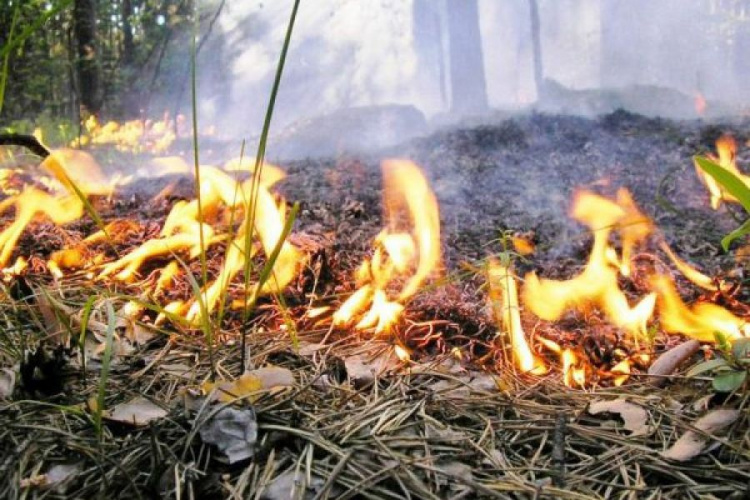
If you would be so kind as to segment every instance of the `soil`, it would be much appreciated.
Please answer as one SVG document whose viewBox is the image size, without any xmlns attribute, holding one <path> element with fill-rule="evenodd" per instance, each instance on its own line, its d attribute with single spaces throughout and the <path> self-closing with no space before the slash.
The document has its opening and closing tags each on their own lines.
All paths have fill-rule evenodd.
<svg viewBox="0 0 750 500">
<path fill-rule="evenodd" d="M 691 156 L 711 150 L 720 133 L 731 132 L 739 142 L 739 166 L 750 165 L 749 129 L 746 122 L 711 123 L 654 119 L 619 111 L 596 119 L 535 114 L 443 130 L 382 152 L 282 162 L 288 176 L 277 189 L 287 200 L 301 205 L 292 240 L 313 251 L 311 268 L 292 287 L 288 299 L 292 312 L 303 310 L 312 291 L 324 298 L 352 290 L 351 273 L 370 249 L 370 241 L 381 229 L 381 159 L 394 157 L 413 160 L 425 170 L 440 204 L 444 275 L 457 276 L 467 267 L 503 250 L 499 237 L 505 232 L 531 234 L 538 250 L 535 256 L 515 262 L 519 273 L 534 269 L 546 277 L 568 277 L 579 271 L 588 254 L 591 237 L 566 215 L 573 192 L 581 187 L 610 195 L 622 186 L 629 189 L 644 213 L 652 217 L 676 253 L 714 275 L 731 273 L 742 278 L 741 265 L 720 249 L 719 240 L 737 225 L 738 208 L 710 209 L 706 191 L 696 177 Z M 498 391 L 497 399 L 455 401 L 442 399 L 432 384 L 415 375 L 414 383 L 400 378 L 373 384 L 363 392 L 314 386 L 322 376 L 338 381 L 345 355 L 338 351 L 317 362 L 296 354 L 285 337 L 272 339 L 270 335 L 254 339 L 252 363 L 272 362 L 295 369 L 306 388 L 279 402 L 264 400 L 256 406 L 263 436 L 260 454 L 270 472 L 266 481 L 261 471 L 216 465 L 189 431 L 194 423 L 181 408 L 173 409 L 169 422 L 138 434 L 113 435 L 109 451 L 133 446 L 119 466 L 127 480 L 108 462 L 107 486 L 92 486 L 98 465 L 107 462 L 104 450 L 87 454 L 85 474 L 68 489 L 82 495 L 159 494 L 171 487 L 182 466 L 182 480 L 200 494 L 226 496 L 234 486 L 253 496 L 308 454 L 312 462 L 315 443 L 316 474 L 333 473 L 339 456 L 331 449 L 356 451 L 380 446 L 368 426 L 348 428 L 337 418 L 381 418 L 380 397 L 386 409 L 393 403 L 415 429 L 440 427 L 436 443 L 452 432 L 462 432 L 475 446 L 453 445 L 437 449 L 474 468 L 473 478 L 456 469 L 438 481 L 438 473 L 403 465 L 415 459 L 407 443 L 392 444 L 401 455 L 340 469 L 341 481 L 328 486 L 329 493 L 348 487 L 351 496 L 382 498 L 383 492 L 400 499 L 405 490 L 418 497 L 466 495 L 455 483 L 482 497 L 526 498 L 540 495 L 573 498 L 576 489 L 592 496 L 643 494 L 648 487 L 662 487 L 666 497 L 682 498 L 696 482 L 707 495 L 739 492 L 746 479 L 747 458 L 735 448 L 716 454 L 716 460 L 732 464 L 714 478 L 707 471 L 714 457 L 703 457 L 702 468 L 672 467 L 648 454 L 648 447 L 667 441 L 667 432 L 645 445 L 631 444 L 616 431 L 590 431 L 591 417 L 580 416 L 589 394 L 536 382 L 532 389 Z M 410 348 L 424 340 L 423 351 L 414 357 L 422 363 L 449 351 L 450 345 L 470 346 L 475 355 L 484 356 L 495 329 L 487 315 L 481 275 L 467 273 L 441 287 L 431 287 L 408 304 L 409 321 L 438 320 L 447 343 L 411 338 Z M 141 221 L 140 227 L 126 247 L 155 234 L 174 199 L 191 197 L 192 183 L 179 178 L 171 195 L 156 203 L 148 201 L 176 178 L 139 181 L 123 190 L 114 203 L 101 200 L 102 216 L 108 220 L 115 216 Z M 20 253 L 49 253 L 96 230 L 92 222 L 81 221 L 63 231 L 42 223 L 23 234 Z M 135 392 L 157 398 L 169 383 L 171 394 L 185 379 L 158 378 L 153 351 L 144 351 L 133 367 L 149 375 L 135 381 L 125 371 L 111 382 L 124 394 Z M 47 460 L 22 436 L 23 426 L 3 433 L 0 472 L 18 470 L 20 461 Z M 598 464 L 615 442 L 621 448 L 624 471 L 637 470 L 638 481 L 606 487 L 620 472 L 611 470 L 596 480 Z M 497 444 L 506 458 L 483 455 L 484 437 L 495 425 L 507 444 Z M 643 404 L 661 408 L 662 402 L 646 402 L 650 390 L 636 380 L 623 393 L 643 397 Z M 80 443 L 70 447 L 51 438 L 59 452 L 50 454 L 57 462 L 84 449 Z M 577 471 L 566 480 L 559 457 L 568 431 L 568 467 Z M 4 412 L 12 420 L 31 417 L 35 408 L 18 406 Z M 149 478 L 141 477 L 153 459 L 152 446 L 164 460 Z M 231 373 L 240 365 L 229 343 L 223 351 L 230 351 L 224 373 Z M 676 386 L 666 398 L 691 400 L 698 397 Z M 58 416 L 39 422 L 33 425 L 52 427 L 69 425 Z M 365 475 L 396 467 L 380 481 L 364 481 Z M 270 302 L 263 304 L 257 322 L 275 314 Z M 182 359 L 193 359 L 198 341 L 190 342 Z M 77 395 L 70 390 L 56 402 L 70 405 Z M 520 424 L 537 420 L 541 428 L 528 427 L 528 441 Z M 345 332 L 333 339 L 338 343 L 357 338 Z M 473 372 L 480 364 L 472 361 L 460 370 Z M 411 434 L 397 425 L 400 439 L 409 440 Z M 221 252 L 217 252 L 209 267 L 215 273 Z M 207 375 L 204 360 L 201 375 L 193 374 L 192 383 Z M 575 415 L 570 432 L 564 424 L 568 415 Z M 84 422 L 70 428 L 90 433 Z M 543 491 L 549 477 L 556 490 Z M 723 485 L 722 493 L 711 490 L 712 483 Z M 435 487 L 426 495 L 421 481 Z M 302 340 L 320 341 L 319 332 Z M 513 473 L 498 469 L 504 460 Z M 275 453 L 284 458 L 271 467 Z M 188 283 L 179 289 L 189 296 Z M 365 486 L 351 489 L 360 479 Z"/>
</svg>

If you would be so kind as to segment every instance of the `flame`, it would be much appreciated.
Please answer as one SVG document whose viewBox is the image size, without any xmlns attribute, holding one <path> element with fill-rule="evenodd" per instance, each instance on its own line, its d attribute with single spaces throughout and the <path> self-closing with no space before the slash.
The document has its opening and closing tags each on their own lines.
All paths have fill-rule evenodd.
<svg viewBox="0 0 750 500">
<path fill-rule="evenodd" d="M 421 285 L 440 264 L 440 225 L 437 201 L 420 169 L 414 163 L 404 160 L 388 160 L 383 163 L 384 191 L 384 209 L 387 226 L 375 239 L 373 255 L 360 266 L 355 275 L 359 289 L 346 300 L 333 316 L 333 325 L 342 326 L 357 321 L 355 329 L 375 328 L 375 333 L 387 332 L 400 316 L 404 308 L 403 303 L 416 293 Z M 387 292 L 398 280 L 406 280 L 399 292 L 392 296 Z"/>
<path fill-rule="evenodd" d="M 696 92 L 694 98 L 694 105 L 697 116 L 704 116 L 707 109 L 707 102 L 705 98 L 701 92 Z"/>
<path fill-rule="evenodd" d="M 592 306 L 598 306 L 615 326 L 622 328 L 638 338 L 645 335 L 648 321 L 652 314 L 656 299 L 653 294 L 646 295 L 632 308 L 625 294 L 620 290 L 618 282 L 618 271 L 629 274 L 633 246 L 646 237 L 651 232 L 651 222 L 640 213 L 627 192 L 621 189 L 616 202 L 585 191 L 576 192 L 571 213 L 574 218 L 586 225 L 593 231 L 594 241 L 587 265 L 579 275 L 569 280 L 560 281 L 540 278 L 533 272 L 526 275 L 523 293 L 524 304 L 537 316 L 548 321 L 558 321 L 566 311 L 573 309 L 585 311 Z M 615 228 L 620 229 L 623 246 L 622 257 L 618 256 L 616 250 L 608 244 L 610 235 Z"/>
<path fill-rule="evenodd" d="M 544 375 L 548 370 L 544 362 L 533 353 L 527 341 L 521 322 L 516 281 L 515 277 L 510 269 L 491 259 L 488 269 L 489 296 L 492 308 L 497 322 L 502 325 L 510 337 L 513 360 L 522 373 L 530 373 L 536 375 Z"/>
<path fill-rule="evenodd" d="M 738 168 L 736 162 L 736 152 L 737 148 L 735 139 L 730 135 L 723 135 L 716 141 L 717 155 L 708 155 L 712 160 L 735 176 L 750 188 L 750 178 L 742 173 Z M 739 201 L 718 184 L 715 179 L 701 169 L 696 161 L 695 166 L 698 177 L 708 190 L 710 195 L 710 205 L 716 211 L 721 205 L 722 201 L 737 202 Z"/>
<path fill-rule="evenodd" d="M 724 308 L 715 304 L 701 302 L 690 308 L 683 302 L 676 289 L 673 281 L 667 275 L 655 275 L 650 278 L 650 284 L 652 288 L 658 295 L 658 306 L 661 326 L 665 332 L 685 335 L 703 342 L 714 342 L 716 332 L 720 333 L 731 339 L 736 339 L 750 334 L 750 325 Z"/>
<path fill-rule="evenodd" d="M 79 147 L 89 145 L 111 145 L 120 151 L 160 153 L 164 152 L 173 144 L 177 137 L 175 131 L 180 122 L 180 116 L 176 122 L 171 119 L 168 113 L 165 113 L 163 119 L 158 121 L 148 120 L 134 120 L 121 123 L 110 121 L 102 125 L 93 114 L 84 123 L 85 132 L 82 136 L 71 141 L 70 147 Z"/>
<path fill-rule="evenodd" d="M 702 273 L 677 256 L 665 242 L 661 242 L 660 246 L 670 259 L 678 270 L 690 281 L 699 287 L 709 291 L 715 291 L 726 290 L 731 286 L 723 280 L 716 280 Z"/>
</svg>

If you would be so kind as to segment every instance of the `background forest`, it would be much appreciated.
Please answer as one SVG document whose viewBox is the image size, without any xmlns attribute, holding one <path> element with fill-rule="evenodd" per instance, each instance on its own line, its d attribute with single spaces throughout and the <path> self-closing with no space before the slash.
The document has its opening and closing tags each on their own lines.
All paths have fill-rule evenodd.
<svg viewBox="0 0 750 500">
<path fill-rule="evenodd" d="M 716 101 L 715 114 L 735 113 L 750 99 L 748 54 L 750 50 L 750 2 L 746 0 L 644 1 L 552 0 L 517 0 L 498 2 L 487 0 L 414 0 L 410 2 L 332 0 L 303 3 L 278 106 L 277 127 L 352 107 L 395 104 L 412 106 L 428 118 L 445 115 L 464 116 L 494 109 L 520 110 L 535 105 L 547 110 L 580 114 L 604 112 L 620 106 L 639 112 L 694 117 L 694 97 Z M 190 49 L 193 34 L 197 36 L 199 109 L 202 121 L 229 136 L 256 134 L 260 126 L 289 6 L 288 0 L 235 2 L 224 0 L 7 0 L 0 2 L 0 53 L 3 69 L 0 84 L 0 119 L 5 126 L 29 128 L 31 120 L 36 124 L 77 123 L 92 113 L 107 119 L 155 118 L 189 112 Z M 661 110 L 653 101 L 668 102 Z M 674 105 L 683 96 L 688 105 Z"/>
</svg>

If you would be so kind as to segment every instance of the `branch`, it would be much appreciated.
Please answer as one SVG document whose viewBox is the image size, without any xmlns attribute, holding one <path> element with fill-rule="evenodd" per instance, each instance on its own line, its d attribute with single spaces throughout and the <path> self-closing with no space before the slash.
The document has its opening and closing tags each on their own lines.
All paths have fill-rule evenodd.
<svg viewBox="0 0 750 500">
<path fill-rule="evenodd" d="M 32 135 L 28 135 L 11 133 L 12 134 L 0 134 L 0 146 L 10 146 L 8 145 L 24 147 L 28 149 L 38 156 L 44 159 L 51 154 L 50 150 L 40 143 L 38 139 Z"/>
</svg>

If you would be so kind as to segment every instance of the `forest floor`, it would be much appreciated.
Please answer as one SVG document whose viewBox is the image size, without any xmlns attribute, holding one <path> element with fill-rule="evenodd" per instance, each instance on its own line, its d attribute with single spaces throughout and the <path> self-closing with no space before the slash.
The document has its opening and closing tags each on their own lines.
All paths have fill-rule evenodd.
<svg viewBox="0 0 750 500">
<path fill-rule="evenodd" d="M 301 208 L 291 240 L 310 253 L 308 266 L 285 293 L 285 308 L 291 315 L 297 342 L 293 342 L 276 301 L 262 301 L 249 324 L 246 370 L 270 366 L 289 369 L 294 379 L 273 390 L 259 389 L 225 412 L 226 405 L 207 400 L 200 392 L 214 365 L 219 379 L 235 379 L 241 372 L 240 317 L 229 313 L 215 335 L 219 345 L 209 358 L 203 336 L 160 327 L 149 339 L 115 355 L 103 395 L 106 410 L 142 396 L 162 410 L 159 417 L 140 427 L 109 419 L 98 426 L 91 401 L 99 395 L 102 364 L 94 355 L 84 369 L 75 350 L 54 350 L 44 338 L 59 311 L 49 303 L 77 315 L 89 296 L 135 293 L 137 286 L 95 288 L 83 275 L 54 282 L 46 272 L 30 272 L 6 282 L 0 312 L 4 324 L 0 340 L 5 382 L 28 350 L 46 353 L 0 405 L 0 497 L 133 498 L 171 495 L 183 498 L 743 498 L 750 492 L 750 437 L 747 393 L 715 395 L 708 381 L 676 375 L 662 387 L 654 387 L 640 369 L 623 385 L 573 389 L 563 385 L 558 369 L 540 377 L 522 376 L 491 352 L 497 327 L 488 311 L 481 266 L 488 256 L 502 252 L 502 234 L 523 234 L 534 242 L 537 252 L 514 263 L 519 276 L 532 269 L 545 277 L 568 278 L 581 271 L 591 246 L 591 235 L 567 215 L 574 191 L 583 187 L 608 196 L 627 187 L 643 212 L 652 218 L 675 252 L 713 276 L 732 276 L 741 283 L 744 263 L 721 251 L 719 240 L 736 226 L 739 209 L 712 210 L 694 169 L 692 155 L 712 151 L 719 134 L 729 131 L 737 138 L 739 167 L 750 165 L 750 122 L 712 124 L 651 119 L 619 111 L 596 119 L 535 115 L 442 131 L 375 154 L 292 161 L 280 165 L 289 174 L 278 189 L 288 201 L 300 201 Z M 444 279 L 426 288 L 407 304 L 406 318 L 390 338 L 372 339 L 366 334 L 323 327 L 303 315 L 313 297 L 321 299 L 313 305 L 337 305 L 353 288 L 352 274 L 381 228 L 381 159 L 407 157 L 423 167 L 440 204 Z M 156 234 L 173 201 L 193 192 L 186 179 L 170 197 L 149 201 L 174 178 L 135 183 L 98 207 L 105 221 L 123 217 L 139 224 L 120 252 Z M 690 461 L 672 461 L 662 455 L 707 409 L 739 409 L 739 416 L 722 437 L 707 441 L 704 452 Z M 40 221 L 22 235 L 18 251 L 44 262 L 49 253 L 96 230 L 93 222 L 81 221 L 61 229 Z M 247 443 L 253 456 L 231 464 L 205 431 L 219 416 L 232 420 L 237 454 Z M 565 327 L 600 349 L 633 348 L 610 331 L 581 321 Z M 590 404 L 624 398 L 646 419 L 635 427 L 614 412 L 593 415 Z M 655 357 L 682 339 L 659 333 L 648 348 Z M 394 338 L 411 350 L 411 362 L 400 362 L 394 354 Z M 144 266 L 142 275 L 150 280 L 165 260 Z M 212 275 L 218 269 L 223 250 L 208 255 Z M 191 295 L 190 284 L 185 281 L 168 298 Z M 700 295 L 687 285 L 679 288 L 688 304 Z M 742 287 L 734 298 L 747 303 L 748 294 Z M 104 299 L 93 308 L 104 319 Z M 524 318 L 528 331 L 535 330 L 534 319 Z M 706 356 L 699 351 L 686 366 Z M 199 275 L 197 261 L 188 265 Z"/>
</svg>

